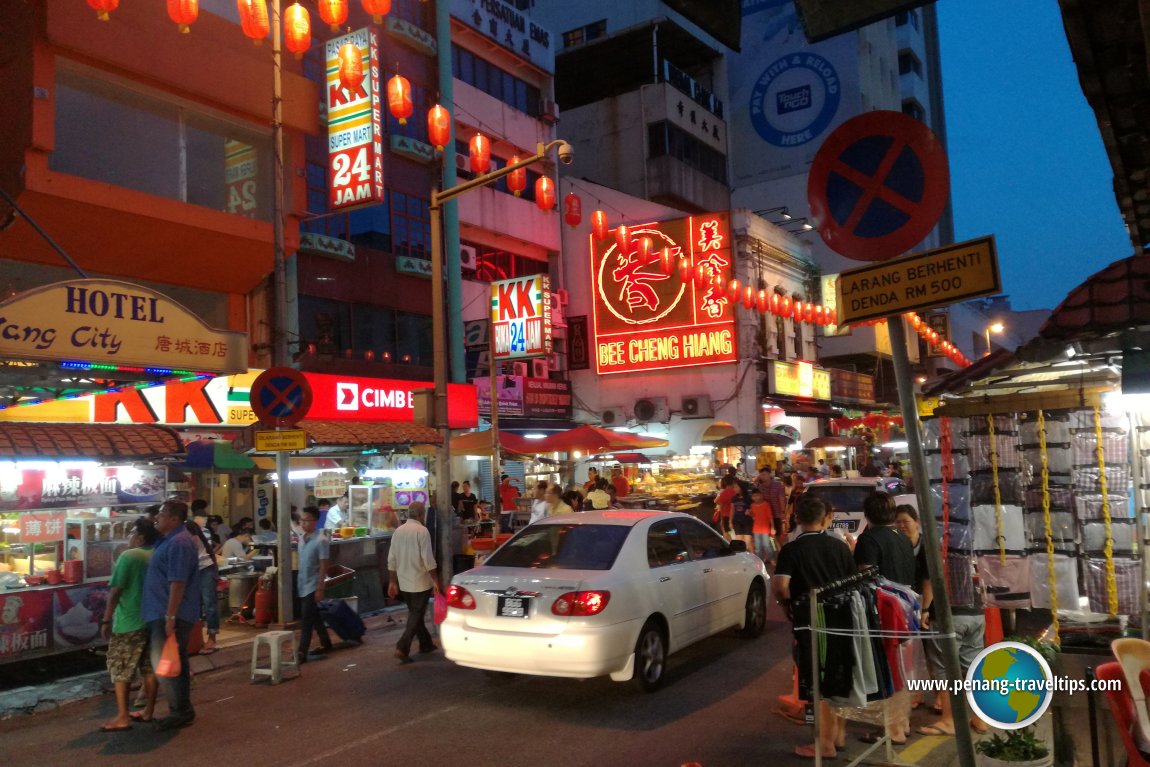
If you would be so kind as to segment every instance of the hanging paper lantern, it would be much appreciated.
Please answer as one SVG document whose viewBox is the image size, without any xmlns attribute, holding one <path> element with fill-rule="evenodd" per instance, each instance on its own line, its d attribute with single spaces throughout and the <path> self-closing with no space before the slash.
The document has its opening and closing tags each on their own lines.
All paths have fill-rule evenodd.
<svg viewBox="0 0 1150 767">
<path fill-rule="evenodd" d="M 646 264 L 650 258 L 653 245 L 653 243 L 650 237 L 645 236 L 640 238 L 638 242 L 639 262 L 641 264 Z"/>
<path fill-rule="evenodd" d="M 615 231 L 616 242 L 620 252 L 625 254 L 630 252 L 630 233 L 628 227 L 625 225 L 620 225 Z"/>
<path fill-rule="evenodd" d="M 748 285 L 743 288 L 742 299 L 743 306 L 747 309 L 751 309 L 755 303 L 755 291 L 751 285 Z"/>
<path fill-rule="evenodd" d="M 243 33 L 253 41 L 255 45 L 260 45 L 270 32 L 270 23 L 266 0 L 237 0 L 237 7 Z"/>
<path fill-rule="evenodd" d="M 526 168 L 520 168 L 510 172 L 507 178 L 507 183 L 509 190 L 513 192 L 514 196 L 519 197 L 521 193 L 526 187 Z M 517 155 L 513 155 L 508 162 L 509 165 L 514 165 L 520 162 L 520 158 Z M 594 216 L 591 223 L 594 229 Z"/>
<path fill-rule="evenodd" d="M 580 224 L 582 219 L 581 206 L 581 198 L 572 191 L 564 198 L 564 219 L 567 224 L 572 227 L 576 227 Z M 649 239 L 645 238 L 649 245 Z"/>
<path fill-rule="evenodd" d="M 307 11 L 299 2 L 295 2 L 284 11 L 284 37 L 285 47 L 294 54 L 295 59 L 300 60 L 311 44 L 310 17 Z"/>
<path fill-rule="evenodd" d="M 814 320 L 815 324 L 820 325 L 825 325 L 825 311 L 824 306 L 820 305 L 814 308 Z"/>
<path fill-rule="evenodd" d="M 355 43 L 347 42 L 338 50 L 338 75 L 340 83 L 350 94 L 358 93 L 364 79 L 362 50 Z"/>
<path fill-rule="evenodd" d="M 741 287 L 741 282 L 736 278 L 730 280 L 727 285 L 727 290 L 728 296 L 731 301 L 737 300 Z"/>
<path fill-rule="evenodd" d="M 428 112 L 428 133 L 430 141 L 438 151 L 443 151 L 446 145 L 450 142 L 451 132 L 451 116 L 447 109 L 436 103 Z"/>
<path fill-rule="evenodd" d="M 833 325 L 837 324 L 837 309 L 829 309 L 828 324 Z"/>
<path fill-rule="evenodd" d="M 364 11 L 372 16 L 373 23 L 378 24 L 382 23 L 382 17 L 388 14 L 391 8 L 391 0 L 362 0 L 362 6 Z"/>
<path fill-rule="evenodd" d="M 660 259 L 663 274 L 669 275 L 672 273 L 674 266 L 674 257 L 670 247 L 668 245 L 662 249 Z"/>
<path fill-rule="evenodd" d="M 690 263 L 688 259 L 680 259 L 678 268 L 681 281 L 685 283 L 691 279 L 692 271 Z"/>
<path fill-rule="evenodd" d="M 921 317 L 915 313 L 910 313 L 910 321 L 913 329 L 918 330 L 922 323 Z"/>
<path fill-rule="evenodd" d="M 606 238 L 609 232 L 609 226 L 607 214 L 601 210 L 596 210 L 592 213 L 591 220 L 592 231 L 595 238 L 601 240 Z"/>
<path fill-rule="evenodd" d="M 347 0 L 318 0 L 317 4 L 320 16 L 325 23 L 329 24 L 332 32 L 338 32 L 340 25 L 346 21 L 348 14 L 348 9 Z"/>
<path fill-rule="evenodd" d="M 407 119 L 413 112 L 412 92 L 410 82 L 405 78 L 397 74 L 388 81 L 387 92 L 389 111 L 398 121 L 401 126 L 406 125 Z"/>
<path fill-rule="evenodd" d="M 535 202 L 537 207 L 544 212 L 549 212 L 554 208 L 555 202 L 555 195 L 554 182 L 547 176 L 541 176 L 536 180 L 535 187 Z"/>
<path fill-rule="evenodd" d="M 110 12 L 116 10 L 119 4 L 119 0 L 87 0 L 89 6 L 96 11 L 98 20 L 103 21 L 108 21 Z"/>
<path fill-rule="evenodd" d="M 701 288 L 707 282 L 708 272 L 705 266 L 701 263 L 695 265 L 693 272 L 694 279 L 696 286 Z"/>
<path fill-rule="evenodd" d="M 190 33 L 190 25 L 195 22 L 198 16 L 198 0 L 167 0 L 167 8 L 170 19 L 179 26 L 180 33 L 185 34 Z"/>
<path fill-rule="evenodd" d="M 770 303 L 768 295 L 765 289 L 760 289 L 757 294 L 756 299 L 756 309 L 760 312 L 768 312 Z"/>
<path fill-rule="evenodd" d="M 794 300 L 792 304 L 792 318 L 797 322 L 801 322 L 803 315 L 803 302 L 800 300 Z"/>
<path fill-rule="evenodd" d="M 781 300 L 780 305 L 781 311 L 781 315 L 785 318 L 791 315 L 792 311 L 792 299 L 788 296 L 784 296 Z"/>
<path fill-rule="evenodd" d="M 808 302 L 803 305 L 803 321 L 807 323 L 812 323 L 814 320 L 814 306 L 812 303 Z"/>
<path fill-rule="evenodd" d="M 477 133 L 469 140 L 469 153 L 470 169 L 477 174 L 486 174 L 490 169 L 490 140 L 481 133 Z"/>
</svg>

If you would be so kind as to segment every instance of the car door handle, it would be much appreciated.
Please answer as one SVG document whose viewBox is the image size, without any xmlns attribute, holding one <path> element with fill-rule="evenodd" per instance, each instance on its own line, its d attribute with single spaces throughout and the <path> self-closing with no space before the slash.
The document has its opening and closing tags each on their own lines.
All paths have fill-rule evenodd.
<svg viewBox="0 0 1150 767">
<path fill-rule="evenodd" d="M 671 580 L 671 576 L 663 576 L 658 580 L 661 582 L 666 582 Z"/>
</svg>

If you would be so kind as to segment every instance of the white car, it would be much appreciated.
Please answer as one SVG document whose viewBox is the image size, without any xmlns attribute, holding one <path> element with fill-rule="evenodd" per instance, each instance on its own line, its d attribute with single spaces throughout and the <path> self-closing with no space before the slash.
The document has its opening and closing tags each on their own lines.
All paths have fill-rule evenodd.
<svg viewBox="0 0 1150 767">
<path fill-rule="evenodd" d="M 735 626 L 754 638 L 764 631 L 769 577 L 761 559 L 747 552 L 742 541 L 729 542 L 692 516 L 679 513 L 622 510 L 579 513 L 546 518 L 518 532 L 479 567 L 455 576 L 447 592 L 449 608 L 439 634 L 447 658 L 461 665 L 490 671 L 575 678 L 609 675 L 616 681 L 635 680 L 643 690 L 653 691 L 662 684 L 668 655 L 694 642 Z"/>
<path fill-rule="evenodd" d="M 907 494 L 905 485 L 901 479 L 889 477 L 858 477 L 856 478 L 835 478 L 818 480 L 805 486 L 804 494 L 816 495 L 834 510 L 833 526 L 856 538 L 867 526 L 863 509 L 865 498 L 878 489 L 893 495 L 896 505 L 908 504 L 918 509 L 917 498 L 912 494 Z"/>
</svg>

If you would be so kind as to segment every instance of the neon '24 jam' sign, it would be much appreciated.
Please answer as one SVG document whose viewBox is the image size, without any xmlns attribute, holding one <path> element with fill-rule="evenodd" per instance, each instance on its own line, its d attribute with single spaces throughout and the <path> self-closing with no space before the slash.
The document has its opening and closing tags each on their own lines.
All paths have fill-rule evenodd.
<svg viewBox="0 0 1150 767">
<path fill-rule="evenodd" d="M 591 241 L 596 371 L 602 374 L 728 363 L 737 360 L 734 305 L 725 288 L 733 275 L 729 215 L 724 212 L 631 226 L 629 240 L 622 248 L 616 237 Z M 677 271 L 683 261 L 700 278 L 683 281 Z M 662 254 L 665 248 L 670 250 L 672 271 L 665 271 Z M 639 246 L 643 237 L 651 238 L 651 247 L 645 251 Z"/>
</svg>

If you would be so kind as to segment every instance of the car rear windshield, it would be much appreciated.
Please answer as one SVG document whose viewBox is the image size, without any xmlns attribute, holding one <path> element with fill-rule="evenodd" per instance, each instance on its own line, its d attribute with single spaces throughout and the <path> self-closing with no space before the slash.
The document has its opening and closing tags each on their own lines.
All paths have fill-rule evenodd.
<svg viewBox="0 0 1150 767">
<path fill-rule="evenodd" d="M 610 570 L 631 527 L 615 525 L 556 524 L 533 525 L 511 540 L 486 561 L 488 566 L 548 569 Z"/>
<path fill-rule="evenodd" d="M 862 513 L 865 499 L 874 492 L 874 488 L 862 486 L 845 487 L 841 486 L 819 486 L 815 485 L 807 488 L 806 492 L 818 497 L 837 512 L 844 513 L 849 512 Z"/>
</svg>

